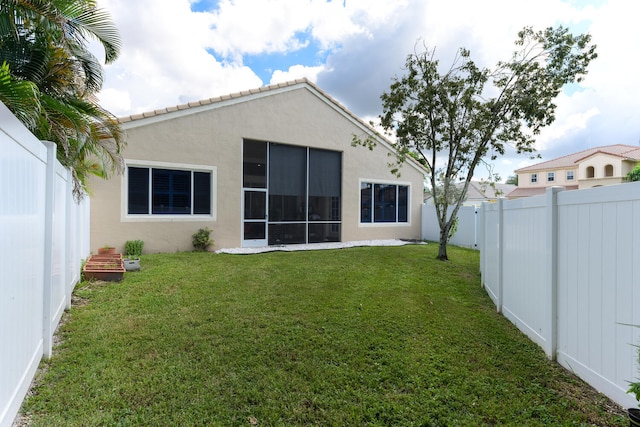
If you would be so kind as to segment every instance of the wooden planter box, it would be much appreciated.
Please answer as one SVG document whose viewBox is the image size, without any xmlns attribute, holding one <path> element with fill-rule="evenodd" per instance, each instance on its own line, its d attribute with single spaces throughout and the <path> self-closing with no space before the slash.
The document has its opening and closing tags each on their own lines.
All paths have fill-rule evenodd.
<svg viewBox="0 0 640 427">
<path fill-rule="evenodd" d="M 107 281 L 120 281 L 124 276 L 125 270 L 121 254 L 112 254 L 108 255 L 91 255 L 83 267 L 83 272 L 86 280 L 91 280 L 91 279 Z"/>
<path fill-rule="evenodd" d="M 102 254 L 92 255 L 88 258 L 87 262 L 103 261 L 104 260 L 108 261 L 109 260 L 122 260 L 122 254 L 118 253 L 114 254 Z"/>
</svg>

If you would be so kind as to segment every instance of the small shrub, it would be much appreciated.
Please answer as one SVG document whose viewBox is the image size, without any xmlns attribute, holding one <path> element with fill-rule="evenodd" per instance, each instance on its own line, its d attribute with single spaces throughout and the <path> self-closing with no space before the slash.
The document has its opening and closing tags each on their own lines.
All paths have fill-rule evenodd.
<svg viewBox="0 0 640 427">
<path fill-rule="evenodd" d="M 130 240 L 125 243 L 125 252 L 126 256 L 131 257 L 138 257 L 142 255 L 142 254 L 144 243 L 142 240 Z"/>
<path fill-rule="evenodd" d="M 629 382 L 629 388 L 627 392 L 627 393 L 632 394 L 633 394 L 637 401 L 640 401 L 640 378 L 637 378 L 637 381 L 631 382 Z M 640 372 L 640 345 L 634 345 L 636 353 L 636 357 L 638 362 L 639 370 L 639 374 Z M 635 327 L 639 327 L 638 325 L 634 325 Z"/>
<path fill-rule="evenodd" d="M 214 244 L 214 240 L 210 238 L 210 234 L 212 230 L 207 227 L 199 229 L 196 233 L 192 235 L 192 243 L 194 247 L 198 250 L 205 251 L 210 246 Z"/>
<path fill-rule="evenodd" d="M 634 169 L 627 174 L 626 179 L 629 183 L 630 182 L 640 181 L 640 164 L 637 164 Z"/>
</svg>

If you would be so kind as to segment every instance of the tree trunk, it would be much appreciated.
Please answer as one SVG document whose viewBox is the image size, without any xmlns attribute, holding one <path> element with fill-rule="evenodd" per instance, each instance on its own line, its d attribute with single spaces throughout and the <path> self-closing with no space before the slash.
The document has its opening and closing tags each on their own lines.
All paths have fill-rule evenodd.
<svg viewBox="0 0 640 427">
<path fill-rule="evenodd" d="M 437 259 L 441 260 L 442 261 L 448 261 L 447 250 L 448 233 L 448 229 L 444 226 L 444 230 L 441 230 L 440 237 L 438 254 Z"/>
</svg>

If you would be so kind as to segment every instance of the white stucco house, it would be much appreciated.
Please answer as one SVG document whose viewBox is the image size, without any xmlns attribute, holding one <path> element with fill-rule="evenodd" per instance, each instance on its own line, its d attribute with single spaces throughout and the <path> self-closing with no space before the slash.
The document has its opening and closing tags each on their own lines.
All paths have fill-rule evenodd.
<svg viewBox="0 0 640 427">
<path fill-rule="evenodd" d="M 626 176 L 640 160 L 640 147 L 621 144 L 596 147 L 543 162 L 516 170 L 518 177 L 518 187 L 506 196 L 511 199 L 543 194 L 546 188 L 552 186 L 563 186 L 568 190 L 589 188 L 606 185 L 619 184 L 624 182 Z"/>
<path fill-rule="evenodd" d="M 396 238 L 419 239 L 421 235 L 421 209 L 425 169 L 411 159 L 402 166 L 400 176 L 393 175 L 387 166 L 395 154 L 392 144 L 378 135 L 364 122 L 307 79 L 286 83 L 121 118 L 127 142 L 123 155 L 125 162 L 125 173 L 107 181 L 96 179 L 91 182 L 91 250 L 109 244 L 122 250 L 127 240 L 144 240 L 146 252 L 167 252 L 193 249 L 191 237 L 199 228 L 210 227 L 215 248 L 261 246 L 285 244 Z M 378 145 L 372 150 L 351 145 L 353 136 L 373 135 Z"/>
</svg>

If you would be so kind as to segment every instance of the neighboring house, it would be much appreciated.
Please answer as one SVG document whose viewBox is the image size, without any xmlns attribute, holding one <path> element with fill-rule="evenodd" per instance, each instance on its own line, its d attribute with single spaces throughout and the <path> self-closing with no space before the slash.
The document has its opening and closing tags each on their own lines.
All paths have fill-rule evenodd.
<svg viewBox="0 0 640 427">
<path fill-rule="evenodd" d="M 471 181 L 467 190 L 467 193 L 462 206 L 479 206 L 484 202 L 495 203 L 499 197 L 504 197 L 517 188 L 515 185 L 509 184 L 497 183 L 491 184 L 487 182 L 479 181 Z M 428 205 L 433 205 L 433 198 L 429 193 L 425 193 L 425 203 Z M 461 189 L 464 183 L 457 183 L 456 186 Z"/>
<path fill-rule="evenodd" d="M 291 82 L 132 116 L 121 120 L 128 144 L 124 152 L 125 173 L 108 180 L 92 179 L 91 220 L 91 246 L 93 251 L 108 243 L 122 250 L 127 240 L 144 240 L 145 253 L 192 250 L 192 236 L 199 228 L 210 227 L 216 248 L 396 238 L 419 239 L 421 235 L 421 207 L 425 170 L 415 161 L 406 161 L 398 178 L 387 167 L 394 150 L 389 142 L 377 136 L 370 127 L 308 80 Z M 372 135 L 378 140 L 374 150 L 350 145 L 354 135 L 361 137 Z"/>
<path fill-rule="evenodd" d="M 563 186 L 568 190 L 581 189 L 622 183 L 627 175 L 640 160 L 640 147 L 620 144 L 607 146 L 596 147 L 519 169 L 515 171 L 518 175 L 518 188 L 506 196 L 511 199 L 543 194 L 548 186 Z"/>
</svg>

